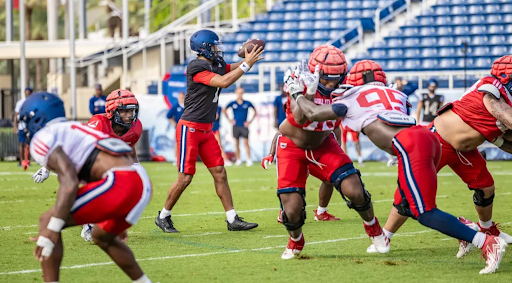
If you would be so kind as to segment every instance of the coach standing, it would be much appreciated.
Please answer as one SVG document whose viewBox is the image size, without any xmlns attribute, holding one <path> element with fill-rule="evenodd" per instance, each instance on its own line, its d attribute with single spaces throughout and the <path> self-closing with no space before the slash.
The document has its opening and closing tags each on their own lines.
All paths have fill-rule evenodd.
<svg viewBox="0 0 512 283">
<path fill-rule="evenodd" d="M 244 90 L 242 87 L 238 87 L 235 92 L 237 96 L 237 100 L 230 102 L 223 111 L 227 118 L 233 125 L 233 136 L 236 142 L 236 161 L 235 165 L 239 167 L 242 163 L 240 155 L 240 141 L 239 143 L 240 138 L 243 138 L 244 143 L 246 150 L 247 157 L 246 166 L 249 167 L 253 165 L 253 163 L 251 159 L 249 141 L 249 131 L 248 127 L 254 120 L 257 116 L 257 112 L 255 108 L 252 103 L 243 99 Z M 250 107 L 254 110 L 254 114 L 252 118 L 248 121 L 248 111 Z M 227 114 L 227 109 L 231 108 L 233 112 L 233 120 Z"/>
<path fill-rule="evenodd" d="M 107 98 L 103 93 L 101 84 L 97 84 L 95 87 L 95 94 L 90 100 L 89 106 L 90 112 L 93 116 L 97 114 L 103 114 L 106 112 L 105 109 L 106 100 Z"/>
<path fill-rule="evenodd" d="M 174 227 L 171 217 L 171 210 L 174 206 L 183 192 L 190 185 L 196 170 L 196 163 L 198 154 L 214 179 L 215 188 L 226 212 L 228 231 L 251 230 L 259 224 L 244 222 L 235 212 L 220 147 L 212 131 L 213 123 L 216 119 L 219 96 L 222 88 L 227 88 L 235 82 L 243 75 L 258 61 L 262 59 L 263 47 L 254 48 L 249 54 L 245 49 L 245 60 L 235 64 L 227 64 L 222 57 L 222 45 L 219 36 L 210 30 L 201 30 L 191 35 L 190 44 L 192 51 L 197 52 L 198 57 L 190 62 L 187 67 L 187 94 L 185 98 L 185 108 L 177 126 L 176 137 L 178 144 L 178 177 L 171 186 L 164 207 L 155 220 L 155 224 L 165 232 L 170 233 L 179 232 Z"/>
</svg>

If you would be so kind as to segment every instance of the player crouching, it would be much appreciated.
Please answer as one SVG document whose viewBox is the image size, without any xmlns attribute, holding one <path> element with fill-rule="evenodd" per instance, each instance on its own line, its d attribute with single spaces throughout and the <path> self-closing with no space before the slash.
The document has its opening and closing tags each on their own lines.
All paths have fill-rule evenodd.
<svg viewBox="0 0 512 283">
<path fill-rule="evenodd" d="M 39 233 L 34 255 L 41 263 L 45 282 L 58 282 L 60 265 L 63 257 L 63 244 L 60 231 L 65 228 L 90 223 L 96 223 L 92 232 L 93 242 L 104 250 L 121 269 L 135 282 L 151 282 L 145 275 L 137 263 L 129 247 L 116 236 L 136 223 L 150 200 L 152 192 L 151 183 L 144 169 L 140 166 L 133 166 L 132 150 L 127 144 L 120 140 L 76 122 L 66 122 L 63 102 L 53 94 L 42 92 L 30 96 L 23 105 L 19 115 L 27 125 L 27 137 L 32 145 L 31 153 L 35 161 L 58 174 L 59 186 L 56 203 L 51 209 L 41 215 L 39 221 Z M 78 187 L 81 180 L 85 185 Z"/>
</svg>

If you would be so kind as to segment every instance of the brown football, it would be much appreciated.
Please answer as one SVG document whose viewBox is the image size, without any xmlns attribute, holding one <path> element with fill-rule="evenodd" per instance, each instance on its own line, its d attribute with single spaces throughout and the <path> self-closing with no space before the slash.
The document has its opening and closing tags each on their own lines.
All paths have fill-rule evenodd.
<svg viewBox="0 0 512 283">
<path fill-rule="evenodd" d="M 257 47 L 261 46 L 264 48 L 266 43 L 264 40 L 260 39 L 250 39 L 244 43 L 239 49 L 238 54 L 239 57 L 244 58 L 245 58 L 245 48 L 250 53 L 256 45 Z"/>
</svg>

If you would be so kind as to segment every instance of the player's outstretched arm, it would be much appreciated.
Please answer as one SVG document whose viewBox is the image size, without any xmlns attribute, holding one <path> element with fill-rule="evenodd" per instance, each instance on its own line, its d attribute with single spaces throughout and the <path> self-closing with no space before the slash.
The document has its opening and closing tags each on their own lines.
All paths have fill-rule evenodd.
<svg viewBox="0 0 512 283">
<path fill-rule="evenodd" d="M 499 121 L 509 129 L 512 129 L 512 107 L 506 103 L 506 101 L 502 98 L 497 99 L 492 95 L 488 93 L 484 95 L 483 100 L 485 106 L 491 115 L 492 115 Z"/>
<path fill-rule="evenodd" d="M 346 115 L 347 108 L 344 104 L 338 103 L 333 104 L 329 105 L 317 105 L 311 101 L 302 96 L 298 96 L 296 101 L 298 105 L 310 122 L 311 121 L 318 121 L 318 122 L 330 120 L 335 120 Z"/>
<path fill-rule="evenodd" d="M 210 83 L 209 81 L 209 86 L 222 88 L 226 88 L 230 86 L 235 82 L 251 68 L 254 64 L 260 60 L 265 59 L 262 57 L 260 57 L 264 51 L 262 45 L 256 49 L 253 49 L 249 54 L 246 49 L 246 55 L 245 59 L 237 68 L 231 67 L 232 71 L 224 75 L 218 75 L 218 74 L 211 78 Z"/>
</svg>

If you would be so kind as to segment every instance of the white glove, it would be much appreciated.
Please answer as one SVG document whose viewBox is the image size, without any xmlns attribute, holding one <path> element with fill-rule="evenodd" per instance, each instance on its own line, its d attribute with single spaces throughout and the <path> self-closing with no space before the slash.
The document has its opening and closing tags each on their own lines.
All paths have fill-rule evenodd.
<svg viewBox="0 0 512 283">
<path fill-rule="evenodd" d="M 300 71 L 300 78 L 303 82 L 304 84 L 307 88 L 307 95 L 311 95 L 309 96 L 315 95 L 318 87 L 319 81 L 319 65 L 315 65 L 315 70 L 313 74 L 310 71 L 306 60 L 303 60 L 301 64 Z"/>
<path fill-rule="evenodd" d="M 50 174 L 50 170 L 43 166 L 33 175 L 31 179 L 36 183 L 41 183 L 45 181 L 49 176 Z"/>
<path fill-rule="evenodd" d="M 287 90 L 291 97 L 295 99 L 296 100 L 298 96 L 303 94 L 304 88 L 304 86 L 301 79 L 299 79 L 300 71 L 300 67 L 298 66 L 292 74 L 292 72 L 289 68 L 285 74 L 285 85 Z"/>
<path fill-rule="evenodd" d="M 43 248 L 42 251 L 41 255 L 44 257 L 48 257 L 51 256 L 52 253 L 55 245 L 51 240 L 45 237 L 40 235 L 37 240 L 36 245 Z"/>
</svg>

